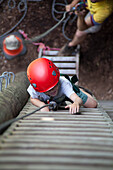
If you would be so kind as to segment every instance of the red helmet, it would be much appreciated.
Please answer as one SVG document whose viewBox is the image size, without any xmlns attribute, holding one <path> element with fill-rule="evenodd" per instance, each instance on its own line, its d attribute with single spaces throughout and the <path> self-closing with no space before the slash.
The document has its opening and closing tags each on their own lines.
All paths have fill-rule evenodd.
<svg viewBox="0 0 113 170">
<path fill-rule="evenodd" d="M 54 63 L 48 59 L 44 58 L 40 58 L 38 59 L 37 59 L 30 63 L 30 64 L 27 69 L 27 75 L 30 82 L 34 89 L 39 92 L 45 92 L 51 89 L 58 83 L 60 74 L 59 71 L 59 69 L 54 65 L 56 64 L 52 64 Z"/>
</svg>

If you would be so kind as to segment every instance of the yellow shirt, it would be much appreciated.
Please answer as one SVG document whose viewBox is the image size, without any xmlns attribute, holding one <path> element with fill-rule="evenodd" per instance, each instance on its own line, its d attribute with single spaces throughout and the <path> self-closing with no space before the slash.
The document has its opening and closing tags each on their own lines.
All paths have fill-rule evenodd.
<svg viewBox="0 0 113 170">
<path fill-rule="evenodd" d="M 92 21 L 94 25 L 103 23 L 104 20 L 108 18 L 113 11 L 113 0 L 103 0 L 99 2 L 92 3 L 91 0 L 87 0 L 87 8 L 90 12 L 92 17 Z"/>
</svg>

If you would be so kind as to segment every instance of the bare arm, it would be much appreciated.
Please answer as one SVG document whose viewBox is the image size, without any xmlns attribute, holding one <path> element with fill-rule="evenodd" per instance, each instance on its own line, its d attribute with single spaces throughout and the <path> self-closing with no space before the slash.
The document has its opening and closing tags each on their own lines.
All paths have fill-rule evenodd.
<svg viewBox="0 0 113 170">
<path fill-rule="evenodd" d="M 31 103 L 34 105 L 38 107 L 41 107 L 45 105 L 45 103 L 41 101 L 40 100 L 35 98 L 35 99 L 31 97 L 30 100 L 31 98 Z M 41 110 L 41 111 L 46 112 L 50 111 L 49 110 L 49 109 L 50 108 L 46 107 L 42 109 Z"/>
<path fill-rule="evenodd" d="M 77 3 L 81 1 L 82 0 L 73 0 L 70 5 L 72 6 L 70 7 L 74 7 Z"/>
<path fill-rule="evenodd" d="M 89 108 L 96 108 L 98 105 L 97 101 L 93 98 L 95 97 L 93 97 L 82 89 L 79 89 L 88 96 L 88 98 L 86 102 L 83 106 Z"/>
<path fill-rule="evenodd" d="M 86 21 L 85 20 L 86 11 L 84 10 L 80 11 L 77 11 L 75 12 L 78 17 L 77 24 L 78 29 L 81 31 L 85 30 L 94 25 L 92 24 L 90 16 L 88 17 Z M 72 7 L 76 7 L 77 3 L 81 1 L 79 0 L 73 0 L 70 4 L 66 5 L 66 11 L 70 11 Z"/>
</svg>

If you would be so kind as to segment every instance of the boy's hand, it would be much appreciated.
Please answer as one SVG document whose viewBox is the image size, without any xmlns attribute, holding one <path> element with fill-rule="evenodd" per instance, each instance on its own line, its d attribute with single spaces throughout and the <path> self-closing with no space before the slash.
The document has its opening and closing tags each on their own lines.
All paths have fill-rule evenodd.
<svg viewBox="0 0 113 170">
<path fill-rule="evenodd" d="M 74 102 L 74 103 L 66 106 L 65 108 L 69 108 L 69 112 L 72 114 L 79 112 L 79 109 L 80 107 L 78 102 Z"/>
</svg>

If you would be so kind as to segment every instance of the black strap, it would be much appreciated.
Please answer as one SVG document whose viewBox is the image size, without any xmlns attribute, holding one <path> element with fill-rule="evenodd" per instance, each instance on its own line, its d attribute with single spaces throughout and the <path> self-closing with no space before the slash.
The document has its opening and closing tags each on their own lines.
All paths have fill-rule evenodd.
<svg viewBox="0 0 113 170">
<path fill-rule="evenodd" d="M 75 85 L 75 84 L 78 80 L 76 73 L 71 79 L 70 79 L 69 75 L 65 74 L 60 74 L 60 76 L 64 76 L 66 79 L 70 81 L 73 87 L 73 89 L 75 93 L 79 93 L 80 91 L 78 87 L 78 86 Z"/>
<path fill-rule="evenodd" d="M 65 74 L 60 74 L 60 76 L 63 76 L 67 79 L 73 84 L 75 84 L 78 80 L 78 78 L 76 74 L 70 79 L 69 75 Z"/>
</svg>

